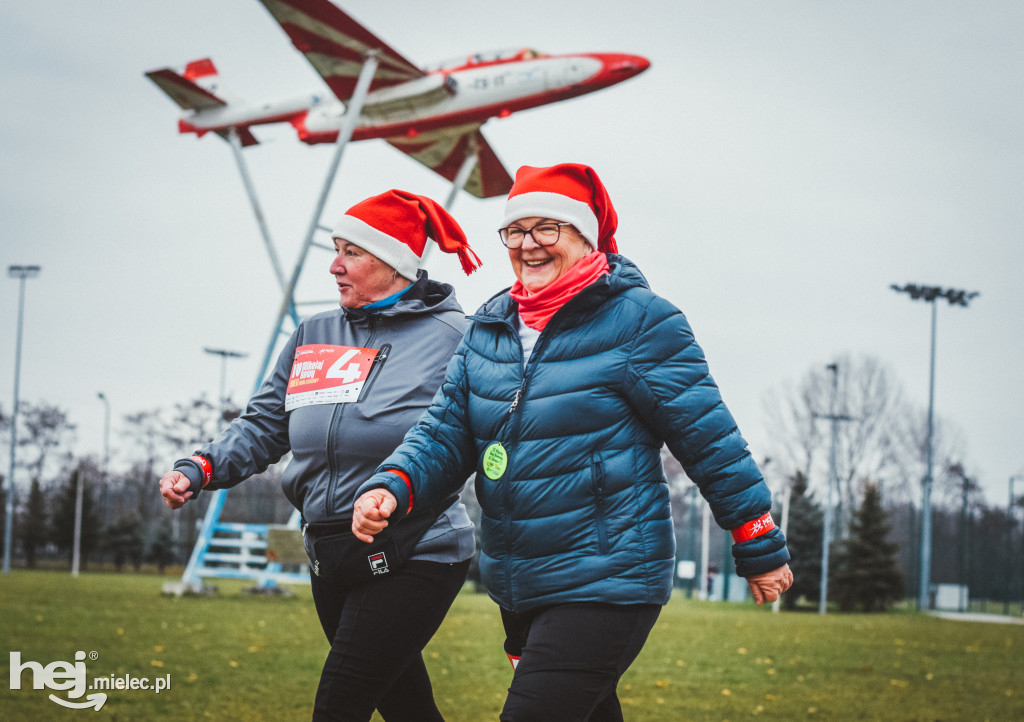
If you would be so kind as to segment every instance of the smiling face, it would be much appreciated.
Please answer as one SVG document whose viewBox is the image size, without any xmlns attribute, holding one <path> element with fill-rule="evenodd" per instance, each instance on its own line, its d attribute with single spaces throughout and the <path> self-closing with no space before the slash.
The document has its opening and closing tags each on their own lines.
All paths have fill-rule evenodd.
<svg viewBox="0 0 1024 722">
<path fill-rule="evenodd" d="M 330 272 L 335 278 L 339 290 L 341 306 L 348 308 L 359 308 L 380 300 L 401 290 L 411 284 L 410 280 L 398 274 L 393 268 L 362 248 L 341 238 L 334 238 L 334 244 L 338 254 L 330 266 Z"/>
<path fill-rule="evenodd" d="M 531 235 L 526 235 L 520 248 L 508 248 L 509 256 L 513 270 L 518 280 L 529 293 L 535 293 L 548 286 L 593 250 L 591 246 L 572 225 L 561 226 L 559 238 L 555 244 L 547 246 L 540 246 Z M 536 217 L 529 217 L 512 222 L 510 226 L 528 230 L 544 222 L 560 222 L 555 219 Z"/>
</svg>

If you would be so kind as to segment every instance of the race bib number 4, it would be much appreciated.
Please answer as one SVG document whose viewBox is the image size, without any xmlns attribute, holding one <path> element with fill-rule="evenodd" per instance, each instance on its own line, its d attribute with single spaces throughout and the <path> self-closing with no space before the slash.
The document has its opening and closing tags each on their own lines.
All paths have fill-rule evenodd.
<svg viewBox="0 0 1024 722">
<path fill-rule="evenodd" d="M 379 350 L 364 348 L 334 345 L 304 345 L 296 348 L 292 369 L 287 388 L 285 407 L 286 411 L 315 404 L 351 403 L 357 401 Z"/>
</svg>

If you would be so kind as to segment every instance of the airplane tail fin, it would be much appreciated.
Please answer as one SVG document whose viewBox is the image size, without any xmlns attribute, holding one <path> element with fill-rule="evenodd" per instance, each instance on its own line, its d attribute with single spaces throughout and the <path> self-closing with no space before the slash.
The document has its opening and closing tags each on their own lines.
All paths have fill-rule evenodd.
<svg viewBox="0 0 1024 722">
<path fill-rule="evenodd" d="M 197 111 L 227 105 L 226 101 L 215 94 L 211 88 L 210 78 L 216 78 L 218 73 L 211 59 L 207 58 L 188 63 L 181 74 L 170 68 L 165 68 L 145 73 L 152 81 L 183 109 Z"/>
<path fill-rule="evenodd" d="M 188 63 L 182 72 L 169 68 L 165 68 L 148 72 L 145 75 L 170 97 L 183 110 L 198 112 L 228 105 L 228 100 L 218 94 L 219 74 L 211 59 L 205 58 Z M 258 141 L 247 126 L 234 128 L 243 146 L 257 145 Z M 194 133 L 201 138 L 208 131 L 195 126 L 183 117 L 178 123 L 179 133 Z M 227 141 L 230 130 L 215 130 L 216 133 Z"/>
</svg>

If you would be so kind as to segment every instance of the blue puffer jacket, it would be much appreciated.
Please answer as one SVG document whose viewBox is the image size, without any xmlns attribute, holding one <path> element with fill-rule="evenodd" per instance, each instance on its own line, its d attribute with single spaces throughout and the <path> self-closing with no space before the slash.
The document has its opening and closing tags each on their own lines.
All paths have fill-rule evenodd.
<svg viewBox="0 0 1024 722">
<path fill-rule="evenodd" d="M 732 530 L 770 511 L 770 494 L 722 398 L 682 312 L 650 290 L 639 270 L 624 257 L 608 254 L 611 272 L 581 292 L 556 313 L 540 336 L 524 372 L 522 347 L 517 331 L 517 304 L 504 292 L 490 299 L 475 316 L 430 407 L 359 493 L 385 486 L 397 497 L 399 514 L 409 508 L 409 487 L 388 469 L 401 469 L 410 477 L 414 504 L 431 503 L 459 487 L 473 470 L 482 511 L 480 571 L 493 600 L 515 613 L 561 602 L 666 603 L 670 597 L 675 559 L 668 486 L 660 460 L 660 447 L 665 443 L 710 504 L 719 526 Z M 782 533 L 778 529 L 733 547 L 739 575 L 748 576 L 776 569 L 790 560 Z"/>
</svg>

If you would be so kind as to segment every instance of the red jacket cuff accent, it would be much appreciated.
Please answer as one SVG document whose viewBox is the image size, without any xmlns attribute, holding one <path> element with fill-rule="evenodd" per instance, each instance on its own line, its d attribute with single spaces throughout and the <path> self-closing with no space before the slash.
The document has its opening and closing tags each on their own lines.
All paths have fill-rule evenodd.
<svg viewBox="0 0 1024 722">
<path fill-rule="evenodd" d="M 211 462 L 207 458 L 197 454 L 190 457 L 192 461 L 196 463 L 200 468 L 203 475 L 202 488 L 205 488 L 209 484 L 212 479 L 213 470 Z"/>
<path fill-rule="evenodd" d="M 394 474 L 404 481 L 408 490 L 409 498 L 409 504 L 405 513 L 407 514 L 411 513 L 413 506 L 413 489 L 410 478 L 404 471 L 397 469 L 389 469 L 388 471 Z"/>
<path fill-rule="evenodd" d="M 734 543 L 738 543 L 750 540 L 762 535 L 776 528 L 774 521 L 769 512 L 762 516 L 747 523 L 731 532 Z"/>
</svg>

